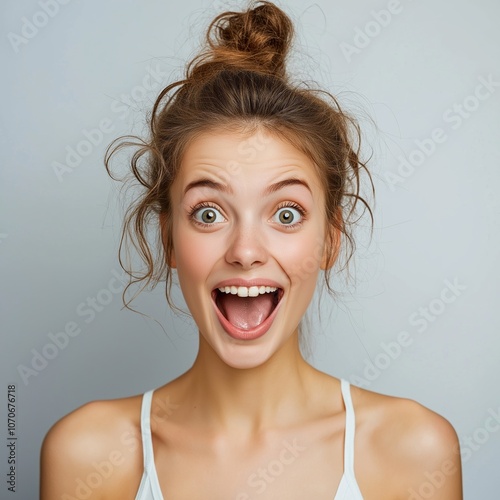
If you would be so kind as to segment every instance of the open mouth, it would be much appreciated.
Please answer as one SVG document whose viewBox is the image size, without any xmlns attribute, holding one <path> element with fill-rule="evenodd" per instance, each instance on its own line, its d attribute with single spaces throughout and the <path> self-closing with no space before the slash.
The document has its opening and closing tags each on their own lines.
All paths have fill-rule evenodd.
<svg viewBox="0 0 500 500">
<path fill-rule="evenodd" d="M 271 323 L 278 305 L 283 295 L 283 291 L 281 288 L 261 285 L 248 287 L 240 286 L 226 286 L 214 289 L 212 293 L 213 300 L 216 306 L 222 325 L 230 335 L 240 337 L 247 338 L 255 336 L 259 336 L 267 331 Z"/>
</svg>

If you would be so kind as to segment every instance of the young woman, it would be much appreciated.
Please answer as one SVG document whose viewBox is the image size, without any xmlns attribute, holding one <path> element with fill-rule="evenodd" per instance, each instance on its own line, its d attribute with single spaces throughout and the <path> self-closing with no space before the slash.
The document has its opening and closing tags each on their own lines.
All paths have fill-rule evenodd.
<svg viewBox="0 0 500 500">
<path fill-rule="evenodd" d="M 358 155 L 357 127 L 330 95 L 290 83 L 285 64 L 293 27 L 286 14 L 270 2 L 259 2 L 241 13 L 229 12 L 216 17 L 208 31 L 206 50 L 188 65 L 186 78 L 163 89 L 152 111 L 150 139 L 140 142 L 131 167 L 145 193 L 129 211 L 125 231 L 130 230 L 148 269 L 144 275 L 132 274 L 132 281 L 150 284 L 166 278 L 168 300 L 174 269 L 187 304 L 199 330 L 199 351 L 192 367 L 176 379 L 145 394 L 123 399 L 88 403 L 60 420 L 49 432 L 42 447 L 41 499 L 195 500 L 296 499 L 327 500 L 461 499 L 461 468 L 457 437 L 451 425 L 443 418 L 415 402 L 363 390 L 315 369 L 300 355 L 300 324 L 321 274 L 329 288 L 329 274 L 344 244 L 351 242 L 350 225 L 358 202 L 369 208 L 359 194 L 360 175 L 367 170 Z M 155 219 L 163 253 L 155 257 L 146 239 L 147 222 Z M 132 143 L 125 141 L 111 148 L 106 162 L 117 150 Z"/>
</svg>

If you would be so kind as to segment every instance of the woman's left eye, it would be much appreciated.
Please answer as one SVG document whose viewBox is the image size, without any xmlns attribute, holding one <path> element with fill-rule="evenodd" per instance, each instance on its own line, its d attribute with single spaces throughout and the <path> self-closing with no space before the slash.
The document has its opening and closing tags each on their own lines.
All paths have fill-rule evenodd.
<svg viewBox="0 0 500 500">
<path fill-rule="evenodd" d="M 278 209 L 271 220 L 285 226 L 292 226 L 301 222 L 303 218 L 303 212 L 297 208 L 289 206 L 285 206 Z"/>
</svg>

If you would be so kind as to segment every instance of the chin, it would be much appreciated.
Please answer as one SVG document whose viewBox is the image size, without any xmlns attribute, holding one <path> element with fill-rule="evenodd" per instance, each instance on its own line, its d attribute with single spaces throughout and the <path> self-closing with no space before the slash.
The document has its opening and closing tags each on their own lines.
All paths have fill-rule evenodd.
<svg viewBox="0 0 500 500">
<path fill-rule="evenodd" d="M 232 368 L 237 369 L 245 370 L 257 368 L 266 364 L 282 347 L 281 342 L 276 344 L 276 337 L 272 337 L 272 332 L 251 343 L 247 341 L 236 340 L 227 335 L 220 327 L 215 330 L 211 330 L 220 332 L 221 337 L 217 339 L 205 339 L 219 359 L 226 365 Z"/>
<path fill-rule="evenodd" d="M 273 353 L 265 353 L 261 351 L 259 352 L 255 352 L 249 355 L 244 352 L 232 355 L 227 353 L 222 353 L 218 355 L 221 361 L 231 368 L 241 370 L 249 370 L 258 368 L 266 364 L 272 356 Z"/>
</svg>

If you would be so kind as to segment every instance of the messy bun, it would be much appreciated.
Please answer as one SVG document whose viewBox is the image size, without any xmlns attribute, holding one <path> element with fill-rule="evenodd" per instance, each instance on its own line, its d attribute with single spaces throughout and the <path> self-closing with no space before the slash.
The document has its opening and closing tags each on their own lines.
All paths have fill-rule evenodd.
<svg viewBox="0 0 500 500">
<path fill-rule="evenodd" d="M 251 134 L 261 130 L 275 135 L 289 142 L 308 156 L 316 167 L 324 189 L 327 224 L 335 231 L 327 231 L 330 262 L 338 261 L 336 235 L 342 232 L 346 266 L 355 248 L 350 228 L 359 218 L 358 205 L 372 217 L 370 206 L 360 194 L 361 176 L 364 171 L 372 188 L 371 177 L 360 157 L 360 130 L 356 121 L 342 110 L 335 97 L 325 91 L 290 82 L 286 70 L 286 61 L 293 35 L 293 26 L 288 16 L 270 1 L 256 1 L 242 12 L 225 12 L 217 16 L 209 26 L 204 49 L 187 65 L 184 79 L 171 84 L 162 90 L 153 107 L 149 122 L 149 137 L 145 139 L 129 136 L 118 138 L 110 144 L 106 153 L 105 164 L 109 174 L 114 178 L 110 168 L 111 158 L 122 148 L 133 146 L 136 150 L 131 159 L 131 173 L 143 188 L 142 193 L 127 210 L 120 247 L 120 263 L 130 277 L 129 287 L 134 284 L 153 287 L 161 280 L 165 280 L 167 301 L 173 306 L 170 296 L 172 270 L 169 265 L 173 251 L 170 189 L 179 169 L 183 154 L 192 138 L 209 130 L 227 130 Z M 132 270 L 121 258 L 122 253 L 127 252 L 129 243 L 134 246 L 146 267 L 140 270 Z M 325 273 L 325 284 L 331 292 L 328 269 Z M 155 241 L 149 238 L 152 229 Z"/>
<path fill-rule="evenodd" d="M 228 66 L 271 74 L 283 78 L 285 77 L 285 63 L 293 35 L 293 25 L 285 13 L 269 2 L 262 1 L 254 8 L 241 13 L 235 12 L 226 12 L 219 15 L 213 20 L 208 29 L 206 38 L 207 49 L 194 59 L 188 66 L 187 77 L 193 79 L 204 78 L 223 68 Z"/>
</svg>

